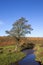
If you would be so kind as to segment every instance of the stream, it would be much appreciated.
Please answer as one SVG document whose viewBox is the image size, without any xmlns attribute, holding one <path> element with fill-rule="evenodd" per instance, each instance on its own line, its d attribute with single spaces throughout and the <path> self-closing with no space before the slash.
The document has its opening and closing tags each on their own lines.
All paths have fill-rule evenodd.
<svg viewBox="0 0 43 65">
<path fill-rule="evenodd" d="M 39 65 L 39 63 L 35 61 L 35 57 L 36 58 L 34 54 L 34 50 L 30 49 L 31 50 L 27 50 L 21 51 L 26 54 L 26 57 L 21 60 L 18 62 L 11 64 L 14 65 Z"/>
</svg>

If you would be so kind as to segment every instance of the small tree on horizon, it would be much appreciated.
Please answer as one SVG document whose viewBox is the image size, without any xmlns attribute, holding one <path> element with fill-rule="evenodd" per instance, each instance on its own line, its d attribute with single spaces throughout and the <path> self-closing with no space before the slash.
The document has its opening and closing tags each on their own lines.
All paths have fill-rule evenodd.
<svg viewBox="0 0 43 65">
<path fill-rule="evenodd" d="M 19 45 L 19 41 L 21 37 L 25 37 L 25 35 L 29 33 L 30 34 L 33 29 L 32 29 L 30 24 L 27 24 L 28 20 L 27 20 L 23 17 L 19 18 L 21 19 L 16 20 L 16 22 L 14 22 L 12 29 L 10 31 L 6 31 L 6 33 L 15 38 L 17 42 L 16 45 L 16 51 L 18 49 Z"/>
</svg>

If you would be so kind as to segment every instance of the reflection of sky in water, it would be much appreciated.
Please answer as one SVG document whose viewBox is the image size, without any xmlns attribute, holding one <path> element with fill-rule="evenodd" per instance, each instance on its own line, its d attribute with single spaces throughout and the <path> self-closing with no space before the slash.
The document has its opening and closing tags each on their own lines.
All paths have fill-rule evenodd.
<svg viewBox="0 0 43 65">
<path fill-rule="evenodd" d="M 35 55 L 33 54 L 26 56 L 24 59 L 19 62 L 19 65 L 39 65 L 35 60 Z"/>
</svg>

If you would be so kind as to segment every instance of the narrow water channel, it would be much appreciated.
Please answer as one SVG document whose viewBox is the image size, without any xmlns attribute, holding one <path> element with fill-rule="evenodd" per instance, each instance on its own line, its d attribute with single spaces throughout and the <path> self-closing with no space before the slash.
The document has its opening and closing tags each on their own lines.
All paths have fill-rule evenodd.
<svg viewBox="0 0 43 65">
<path fill-rule="evenodd" d="M 39 63 L 35 61 L 35 55 L 33 54 L 31 54 L 25 57 L 25 58 L 18 62 L 19 65 L 39 65 Z"/>
<path fill-rule="evenodd" d="M 35 61 L 35 57 L 36 58 L 34 54 L 34 50 L 30 49 L 31 50 L 26 50 L 22 51 L 26 54 L 26 57 L 17 63 L 20 65 L 39 65 L 39 63 Z"/>
<path fill-rule="evenodd" d="M 18 62 L 14 64 L 11 65 L 39 65 L 39 63 L 35 61 L 35 57 L 36 58 L 34 54 L 34 51 L 30 49 L 31 50 L 27 50 L 23 51 L 26 55 L 26 57 Z"/>
</svg>

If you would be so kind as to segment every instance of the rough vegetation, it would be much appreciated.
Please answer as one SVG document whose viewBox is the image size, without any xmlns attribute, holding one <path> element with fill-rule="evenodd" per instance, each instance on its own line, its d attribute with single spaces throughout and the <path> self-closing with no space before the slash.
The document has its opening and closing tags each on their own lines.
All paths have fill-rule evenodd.
<svg viewBox="0 0 43 65">
<path fill-rule="evenodd" d="M 36 61 L 40 62 L 42 65 L 43 65 L 43 44 L 36 44 L 35 47 L 36 52 L 35 53 L 36 57 Z"/>
<path fill-rule="evenodd" d="M 14 45 L 12 45 L 8 46 L 0 47 L 0 65 L 10 65 L 10 63 L 13 63 L 20 60 L 21 59 L 25 56 L 25 54 L 19 51 L 17 52 L 14 51 L 15 47 Z"/>
<path fill-rule="evenodd" d="M 14 38 L 12 37 L 6 36 L 2 36 L 4 37 L 0 37 L 0 46 L 4 46 L 11 45 L 15 45 L 15 41 L 16 42 Z M 35 37 L 37 38 L 31 37 L 26 37 L 28 38 L 24 38 L 20 40 L 21 45 L 22 44 L 25 43 L 29 43 L 30 42 L 36 44 L 41 44 L 39 43 L 43 44 L 43 38 L 39 38 Z"/>
<path fill-rule="evenodd" d="M 16 52 L 14 51 L 15 47 L 15 43 L 16 41 L 12 38 L 14 37 L 8 37 L 10 36 L 6 37 L 0 37 L 0 65 L 11 65 L 8 63 L 17 61 L 21 59 L 25 56 L 22 52 Z M 28 47 L 28 49 L 31 48 L 33 49 L 34 47 L 34 49 L 36 52 L 35 51 L 36 57 L 36 61 L 41 62 L 42 65 L 43 63 L 43 38 L 23 38 L 21 41 L 20 39 L 21 47 L 19 50 L 27 49 Z"/>
</svg>

